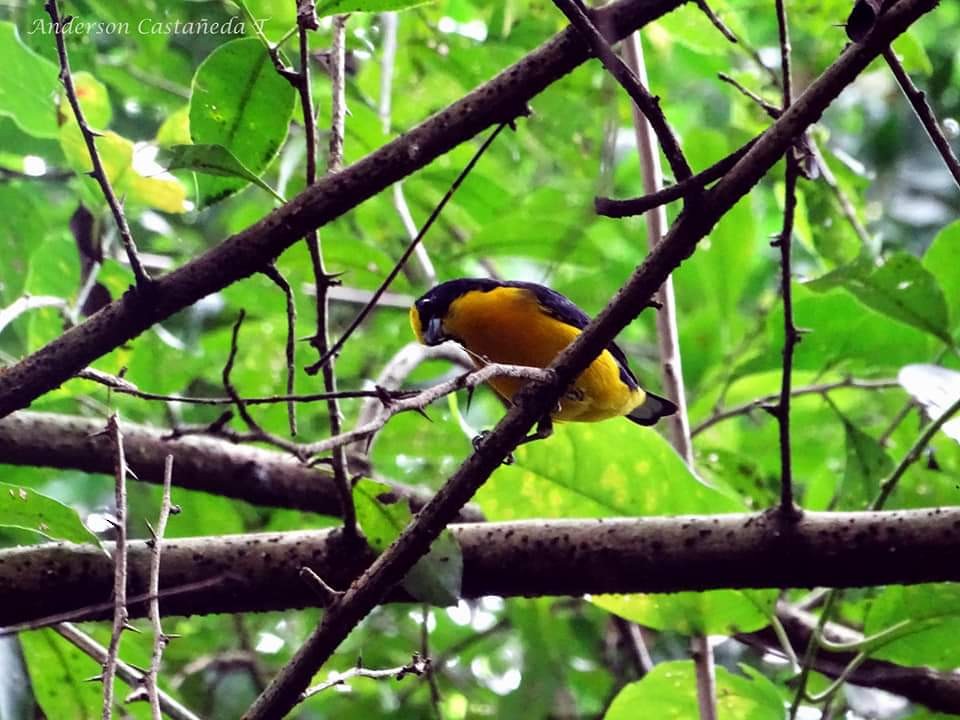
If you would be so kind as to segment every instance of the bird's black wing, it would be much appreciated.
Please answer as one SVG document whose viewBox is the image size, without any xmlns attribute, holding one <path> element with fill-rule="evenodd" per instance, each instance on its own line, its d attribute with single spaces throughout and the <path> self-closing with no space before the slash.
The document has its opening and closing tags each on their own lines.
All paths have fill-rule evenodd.
<svg viewBox="0 0 960 720">
<path fill-rule="evenodd" d="M 562 322 L 582 330 L 590 323 L 590 317 L 564 295 L 540 284 L 518 281 L 504 282 L 504 285 L 528 290 L 535 295 L 539 304 L 549 315 Z M 629 367 L 625 353 L 616 343 L 612 342 L 605 347 L 614 357 L 619 367 L 621 380 L 632 389 L 639 389 L 639 382 Z"/>
</svg>

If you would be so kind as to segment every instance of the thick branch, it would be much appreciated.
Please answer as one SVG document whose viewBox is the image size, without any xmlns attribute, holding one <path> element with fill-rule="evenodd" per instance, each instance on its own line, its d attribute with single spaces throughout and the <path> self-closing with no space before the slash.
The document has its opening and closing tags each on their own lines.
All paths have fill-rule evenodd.
<svg viewBox="0 0 960 720">
<path fill-rule="evenodd" d="M 225 240 L 196 259 L 156 281 L 148 302 L 131 291 L 22 361 L 0 371 L 0 417 L 29 405 L 34 399 L 56 387 L 97 358 L 139 335 L 147 328 L 204 297 L 258 271 L 304 235 L 338 217 L 487 128 L 511 120 L 524 112 L 528 101 L 590 57 L 587 47 L 573 28 L 564 31 L 457 102 L 343 171 L 327 176 L 253 226 Z M 606 30 L 608 39 L 616 40 L 682 4 L 682 0 L 619 0 L 596 14 L 595 21 Z"/>
<path fill-rule="evenodd" d="M 128 464 L 141 481 L 162 484 L 165 456 L 173 454 L 176 470 L 173 482 L 176 486 L 242 500 L 255 504 L 296 509 L 330 515 L 339 514 L 339 496 L 327 469 L 306 467 L 288 455 L 199 436 L 164 439 L 164 431 L 124 422 L 124 447 Z M 107 438 L 95 435 L 102 429 L 102 421 L 72 416 L 22 411 L 0 420 L 0 463 L 69 469 L 108 475 L 113 473 L 114 451 Z M 430 497 L 429 493 L 395 483 L 392 490 L 418 510 Z M 468 508 L 461 514 L 464 521 L 481 520 L 480 513 Z"/>
<path fill-rule="evenodd" d="M 960 549 L 960 508 L 867 513 L 806 513 L 796 525 L 784 526 L 775 513 L 564 521 L 532 521 L 451 526 L 464 555 L 463 595 L 468 598 L 484 596 L 578 596 L 582 594 L 695 591 L 719 588 L 842 587 L 960 580 L 960 565 L 954 561 Z M 335 530 L 175 539 L 165 540 L 159 579 L 162 591 L 223 575 L 225 580 L 190 592 L 162 597 L 164 615 L 284 610 L 318 605 L 317 594 L 300 579 L 301 567 L 309 567 L 335 589 L 343 588 L 374 558 L 371 552 L 344 553 L 343 537 Z M 0 550 L 0 625 L 6 626 L 110 600 L 113 564 L 98 547 L 53 542 L 45 545 Z M 129 591 L 131 598 L 148 590 L 150 550 L 146 541 L 132 541 L 129 548 Z M 145 616 L 146 603 L 129 602 L 131 616 Z M 397 588 L 387 597 L 394 602 L 410 600 Z M 86 617 L 108 617 L 109 604 Z"/>
</svg>

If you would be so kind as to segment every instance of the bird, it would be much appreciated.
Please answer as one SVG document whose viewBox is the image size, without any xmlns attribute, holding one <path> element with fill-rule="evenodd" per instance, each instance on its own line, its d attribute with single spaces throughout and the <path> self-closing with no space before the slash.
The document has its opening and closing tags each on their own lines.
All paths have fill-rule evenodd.
<svg viewBox="0 0 960 720">
<path fill-rule="evenodd" d="M 500 363 L 545 368 L 580 334 L 590 321 L 589 317 L 567 297 L 544 285 L 521 281 L 505 281 L 483 278 L 460 278 L 437 284 L 410 307 L 410 322 L 417 341 L 429 346 L 452 340 L 460 344 L 479 367 L 489 363 Z M 546 437 L 552 432 L 552 421 L 596 422 L 622 416 L 635 423 L 649 426 L 678 410 L 674 403 L 641 387 L 637 378 L 630 369 L 624 351 L 612 341 L 566 391 L 549 417 L 544 418 L 531 440 Z M 525 382 L 522 378 L 494 377 L 488 382 L 499 396 L 509 403 Z"/>
</svg>

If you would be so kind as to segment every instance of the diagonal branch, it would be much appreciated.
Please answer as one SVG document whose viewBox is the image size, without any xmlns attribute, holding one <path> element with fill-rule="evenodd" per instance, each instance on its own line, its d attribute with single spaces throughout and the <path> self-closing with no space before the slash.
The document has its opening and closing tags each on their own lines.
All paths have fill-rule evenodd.
<svg viewBox="0 0 960 720">
<path fill-rule="evenodd" d="M 614 52 L 605 38 L 577 0 L 553 0 L 557 6 L 589 44 L 593 52 L 605 67 L 628 93 L 639 111 L 643 113 L 657 137 L 676 179 L 680 181 L 689 179 L 693 173 L 659 105 L 659 99 L 649 92 L 633 70 Z"/>
<path fill-rule="evenodd" d="M 917 117 L 957 185 L 960 187 L 960 163 L 953 151 L 922 91 L 918 89 L 909 76 L 892 48 L 888 47 L 884 50 L 883 55 L 903 93 L 910 103 Z"/>
<path fill-rule="evenodd" d="M 661 243 L 657 245 L 619 293 L 550 366 L 556 378 L 537 387 L 525 386 L 515 399 L 515 405 L 397 539 L 324 615 L 321 624 L 243 716 L 248 720 L 280 716 L 289 711 L 314 674 L 352 630 L 372 610 L 425 552 L 447 524 L 526 435 L 532 426 L 551 412 L 565 389 L 646 306 L 665 279 L 691 253 L 724 213 L 745 195 L 789 148 L 794 138 L 819 117 L 836 96 L 899 34 L 936 5 L 936 0 L 902 0 L 884 14 L 861 44 L 849 47 L 783 114 L 733 169 L 698 202 L 696 212 L 683 212 Z"/>
<path fill-rule="evenodd" d="M 29 405 L 35 398 L 55 388 L 97 358 L 144 332 L 147 328 L 204 297 L 257 272 L 304 235 L 338 217 L 492 125 L 498 125 L 523 113 L 529 100 L 589 58 L 589 50 L 572 28 L 565 30 L 458 101 L 341 172 L 323 178 L 267 217 L 207 251 L 201 256 L 154 282 L 149 304 L 134 293 L 128 293 L 76 327 L 14 365 L 0 371 L 0 417 Z M 682 0 L 617 0 L 595 15 L 595 20 L 607 29 L 610 39 L 618 39 L 682 4 Z"/>
<path fill-rule="evenodd" d="M 719 179 L 737 163 L 751 148 L 758 138 L 754 138 L 740 148 L 703 171 L 683 181 L 665 187 L 655 192 L 649 193 L 637 198 L 622 200 L 604 197 L 597 197 L 594 202 L 595 210 L 598 215 L 615 218 L 639 215 L 679 199 L 701 192 L 705 186 Z"/>
</svg>

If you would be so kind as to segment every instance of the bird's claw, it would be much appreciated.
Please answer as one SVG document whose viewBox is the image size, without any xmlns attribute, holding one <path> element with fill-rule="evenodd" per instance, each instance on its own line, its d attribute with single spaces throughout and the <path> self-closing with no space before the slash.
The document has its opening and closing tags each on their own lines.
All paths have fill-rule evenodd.
<svg viewBox="0 0 960 720">
<path fill-rule="evenodd" d="M 474 451 L 479 451 L 481 443 L 492 433 L 488 430 L 482 430 L 475 436 L 471 440 Z M 512 465 L 514 462 L 514 457 L 512 453 L 509 453 L 502 461 L 502 465 Z"/>
</svg>

